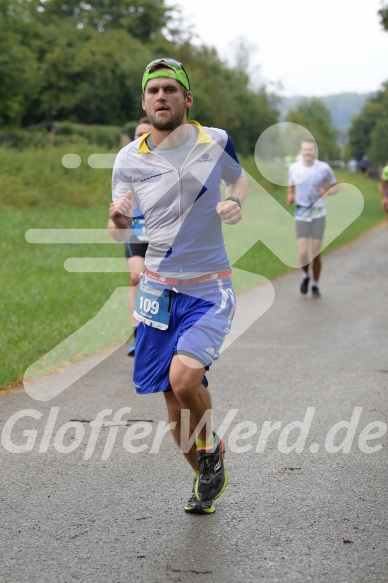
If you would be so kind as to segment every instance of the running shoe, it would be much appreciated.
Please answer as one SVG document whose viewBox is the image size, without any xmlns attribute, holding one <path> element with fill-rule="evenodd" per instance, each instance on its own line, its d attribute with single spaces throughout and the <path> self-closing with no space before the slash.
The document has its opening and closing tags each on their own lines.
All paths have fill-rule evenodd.
<svg viewBox="0 0 388 583">
<path fill-rule="evenodd" d="M 213 446 L 197 449 L 198 457 L 199 477 L 195 485 L 195 495 L 198 500 L 213 500 L 217 498 L 222 494 L 226 487 L 228 482 L 228 476 L 223 462 L 225 451 L 225 445 L 223 440 L 219 438 L 217 434 L 213 432 L 215 441 Z"/>
<path fill-rule="evenodd" d="M 304 278 L 300 286 L 300 292 L 305 295 L 308 291 L 308 287 L 310 279 L 311 278 L 307 277 L 305 278 Z"/>
<path fill-rule="evenodd" d="M 320 294 L 319 290 L 317 286 L 312 286 L 312 297 L 315 298 L 320 298 Z"/>
<path fill-rule="evenodd" d="M 192 493 L 188 501 L 184 507 L 184 510 L 189 513 L 198 514 L 209 514 L 215 512 L 215 507 L 213 504 L 212 500 L 197 500 L 195 493 L 195 486 L 198 479 L 194 478 Z"/>
</svg>

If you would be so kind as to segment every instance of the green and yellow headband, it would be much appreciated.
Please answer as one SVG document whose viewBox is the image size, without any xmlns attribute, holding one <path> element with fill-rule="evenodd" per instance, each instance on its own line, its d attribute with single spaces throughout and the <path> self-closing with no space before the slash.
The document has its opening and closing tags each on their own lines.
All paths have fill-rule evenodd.
<svg viewBox="0 0 388 583">
<path fill-rule="evenodd" d="M 169 58 L 162 58 L 160 59 L 156 59 L 148 64 L 145 70 L 142 81 L 142 88 L 143 92 L 148 81 L 153 78 L 164 77 L 176 79 L 187 91 L 190 91 L 190 85 L 189 78 L 182 64 L 177 60 Z M 149 72 L 154 66 L 159 64 L 164 65 L 170 69 L 168 71 L 165 69 Z"/>
</svg>

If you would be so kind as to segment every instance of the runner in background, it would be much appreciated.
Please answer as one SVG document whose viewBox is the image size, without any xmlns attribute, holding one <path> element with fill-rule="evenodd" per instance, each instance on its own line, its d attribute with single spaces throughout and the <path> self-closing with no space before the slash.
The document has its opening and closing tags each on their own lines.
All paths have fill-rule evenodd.
<svg viewBox="0 0 388 583">
<path fill-rule="evenodd" d="M 138 290 L 138 279 L 137 275 L 144 272 L 144 260 L 148 244 L 148 238 L 145 228 L 144 218 L 137 206 L 134 212 L 134 217 L 131 227 L 131 237 L 125 244 L 125 253 L 129 275 L 129 282 L 128 303 L 130 316 L 132 320 L 133 332 L 132 341 L 128 348 L 128 356 L 135 356 L 136 337 L 138 322 L 134 316 L 135 303 Z M 147 117 L 142 117 L 139 121 L 134 133 L 134 140 L 138 139 L 144 134 L 149 133 L 151 129 L 151 125 Z"/>
<path fill-rule="evenodd" d="M 387 159 L 383 168 L 380 181 L 380 190 L 382 197 L 382 207 L 385 212 L 388 213 L 388 164 L 388 160 Z"/>
<path fill-rule="evenodd" d="M 326 163 L 317 159 L 317 146 L 314 140 L 306 139 L 301 142 L 301 160 L 290 165 L 289 172 L 289 182 L 287 198 L 287 205 L 295 204 L 295 218 L 297 243 L 299 262 L 304 274 L 303 280 L 300 286 L 300 291 L 303 295 L 307 294 L 310 280 L 312 276 L 311 289 L 313 298 L 320 298 L 318 283 L 321 271 L 322 262 L 321 257 L 321 249 L 326 217 L 326 202 L 324 197 L 328 190 L 327 184 L 332 195 L 338 191 L 337 181 L 330 166 Z M 311 241 L 311 249 L 308 248 Z"/>
</svg>

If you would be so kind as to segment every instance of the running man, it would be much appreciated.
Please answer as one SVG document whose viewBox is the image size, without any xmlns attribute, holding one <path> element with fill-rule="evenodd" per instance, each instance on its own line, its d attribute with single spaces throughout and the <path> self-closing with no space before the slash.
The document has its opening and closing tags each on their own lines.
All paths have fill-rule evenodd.
<svg viewBox="0 0 388 583">
<path fill-rule="evenodd" d="M 131 227 L 131 235 L 124 245 L 129 275 L 129 282 L 128 303 L 130 316 L 132 320 L 133 334 L 133 340 L 128 349 L 128 356 L 135 356 L 136 338 L 138 322 L 134 316 L 135 302 L 138 290 L 138 275 L 144 271 L 144 261 L 145 255 L 148 245 L 148 238 L 145 227 L 144 217 L 140 212 L 140 208 L 134 210 L 134 216 Z M 147 117 L 142 117 L 139 121 L 135 129 L 134 140 L 138 139 L 144 134 L 149 133 L 151 129 L 151 125 Z"/>
<path fill-rule="evenodd" d="M 212 362 L 219 357 L 219 351 L 230 328 L 235 310 L 235 295 L 232 287 L 230 263 L 226 253 L 221 224 L 233 225 L 242 219 L 241 204 L 246 195 L 247 183 L 231 139 L 223 129 L 203 127 L 195 121 L 188 121 L 193 98 L 187 73 L 180 62 L 170 58 L 155 59 L 146 66 L 142 82 L 142 105 L 151 124 L 151 132 L 123 148 L 117 156 L 113 170 L 109 230 L 116 240 L 126 240 L 134 207 L 138 206 L 145 219 L 149 242 L 145 260 L 145 272 L 141 278 L 135 311 L 139 321 L 134 364 L 134 381 L 137 394 L 163 392 L 174 437 L 194 472 L 192 493 L 184 509 L 193 513 L 214 513 L 213 501 L 221 495 L 229 480 L 224 465 L 224 443 L 212 428 L 212 406 L 206 374 Z M 226 185 L 224 201 L 221 195 L 221 181 Z"/>
<path fill-rule="evenodd" d="M 317 146 L 314 140 L 306 139 L 301 142 L 301 160 L 290 165 L 289 172 L 289 181 L 287 199 L 287 205 L 296 204 L 295 215 L 297 245 L 299 262 L 304 274 L 300 287 L 300 291 L 303 295 L 307 294 L 310 280 L 312 276 L 311 289 L 313 298 L 320 298 L 320 293 L 318 285 L 322 265 L 321 248 L 325 225 L 326 211 L 326 204 L 325 195 L 338 192 L 337 181 L 331 168 L 328 164 L 317 159 Z M 308 248 L 311 239 L 311 252 Z M 310 274 L 310 264 L 312 269 Z"/>
<path fill-rule="evenodd" d="M 380 181 L 380 190 L 382 197 L 382 207 L 384 211 L 388 213 L 388 160 L 387 160 L 383 168 Z"/>
</svg>

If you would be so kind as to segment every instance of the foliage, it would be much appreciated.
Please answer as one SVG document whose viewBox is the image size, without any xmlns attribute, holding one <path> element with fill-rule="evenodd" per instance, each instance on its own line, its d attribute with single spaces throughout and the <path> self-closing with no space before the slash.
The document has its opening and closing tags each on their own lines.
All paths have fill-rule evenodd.
<svg viewBox="0 0 388 583">
<path fill-rule="evenodd" d="M 195 99 L 191 115 L 203 124 L 225 128 L 232 136 L 239 151 L 247 155 L 252 154 L 256 141 L 263 130 L 277 121 L 276 101 L 263 85 L 252 86 L 248 70 L 249 63 L 240 50 L 235 67 L 225 64 L 212 47 L 191 45 L 191 32 L 183 30 L 178 7 L 167 8 L 162 0 L 138 0 L 129 4 L 123 0 L 92 0 L 88 3 L 76 0 L 17 0 L 2 0 L 0 14 L 0 75 L 6 80 L 0 89 L 0 128 L 18 128 L 63 121 L 85 124 L 116 126 L 126 126 L 141 117 L 141 80 L 145 64 L 159 55 L 173 55 L 184 63 L 189 72 Z M 178 20 L 168 18 L 172 12 Z"/>
<path fill-rule="evenodd" d="M 108 126 L 92 125 L 76 124 L 64 122 L 55 124 L 55 145 L 58 145 L 58 137 L 61 138 L 65 136 L 79 137 L 84 138 L 86 143 L 104 147 L 110 150 L 117 151 L 118 145 L 119 147 L 122 132 L 120 127 L 116 126 Z M 59 140 L 60 143 L 63 140 Z"/>
<path fill-rule="evenodd" d="M 131 36 L 145 42 L 150 41 L 158 32 L 164 28 L 172 8 L 166 7 L 164 0 L 132 0 L 129 4 L 128 0 L 91 0 L 87 1 L 77 0 L 39 0 L 39 16 L 41 21 L 45 23 L 57 22 L 64 19 L 71 23 L 75 29 L 79 30 L 89 27 L 93 28 L 100 32 L 106 32 L 116 29 L 123 30 Z"/>
<path fill-rule="evenodd" d="M 370 135 L 371 139 L 371 143 L 368 152 L 368 157 L 376 166 L 380 164 L 384 164 L 385 165 L 388 159 L 388 115 L 378 123 L 374 127 Z"/>
<path fill-rule="evenodd" d="M 349 131 L 349 145 L 350 153 L 359 159 L 366 154 L 375 167 L 386 162 L 388 158 L 388 139 L 387 135 L 388 125 L 388 81 L 386 81 L 379 92 L 368 100 L 360 114 L 353 118 L 352 125 Z M 384 30 L 388 31 L 388 5 L 384 4 L 378 12 L 381 24 Z"/>
<path fill-rule="evenodd" d="M 303 100 L 297 107 L 289 112 L 287 121 L 298 124 L 307 129 L 314 137 L 318 145 L 320 158 L 324 160 L 333 160 L 338 158 L 338 147 L 336 143 L 337 134 L 332 124 L 330 112 L 320 99 L 314 98 Z"/>
<path fill-rule="evenodd" d="M 13 125 L 19 125 L 26 109 L 40 90 L 40 80 L 37 57 L 29 43 L 25 43 L 24 39 L 29 39 L 28 29 L 29 25 L 27 6 L 25 1 L 14 3 L 10 0 L 3 0 L 0 5 L 0 126 Z"/>
<path fill-rule="evenodd" d="M 349 142 L 351 153 L 359 160 L 369 149 L 371 141 L 371 133 L 375 126 L 381 115 L 381 105 L 370 100 L 365 106 L 362 112 L 353 119 L 352 125 L 349 131 Z"/>
<path fill-rule="evenodd" d="M 384 5 L 378 12 L 378 14 L 380 18 L 380 22 L 384 30 L 388 31 L 388 5 Z"/>
<path fill-rule="evenodd" d="M 122 31 L 115 31 L 104 33 L 104 42 L 101 42 L 100 33 L 90 29 L 76 32 L 72 30 L 62 37 L 56 39 L 57 29 L 48 27 L 53 40 L 42 61 L 44 79 L 40 101 L 35 107 L 26 111 L 24 121 L 30 123 L 38 122 L 43 118 L 112 125 L 121 124 L 139 108 L 135 100 L 135 96 L 139 99 L 138 81 L 140 74 L 140 69 L 136 62 L 136 55 L 142 52 L 140 43 Z"/>
<path fill-rule="evenodd" d="M 388 116 L 388 83 L 387 81 L 376 95 L 371 97 L 366 103 L 361 113 L 353 119 L 352 125 L 349 131 L 349 143 L 351 154 L 359 159 L 366 153 L 374 165 L 384 162 L 388 157 L 388 153 L 386 131 L 387 124 Z"/>
<path fill-rule="evenodd" d="M 53 146 L 65 146 L 69 147 L 73 144 L 92 144 L 116 151 L 120 145 L 124 130 L 118 126 L 111 126 L 89 125 L 66 122 L 59 122 L 52 124 L 40 124 L 31 127 L 26 130 L 12 129 L 0 130 L 0 145 L 21 150 L 32 147 L 37 148 L 47 148 Z"/>
</svg>

